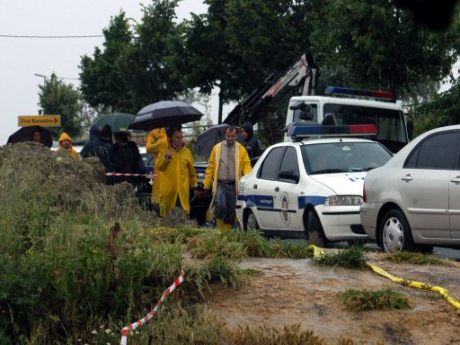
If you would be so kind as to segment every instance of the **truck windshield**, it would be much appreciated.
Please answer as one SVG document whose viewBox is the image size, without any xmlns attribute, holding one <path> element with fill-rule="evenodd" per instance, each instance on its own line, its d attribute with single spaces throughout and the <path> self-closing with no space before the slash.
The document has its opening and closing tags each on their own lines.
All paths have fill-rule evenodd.
<svg viewBox="0 0 460 345">
<path fill-rule="evenodd" d="M 323 111 L 324 117 L 329 117 L 329 119 L 334 121 L 336 125 L 367 124 L 375 124 L 378 129 L 377 135 L 370 138 L 377 141 L 388 147 L 389 151 L 396 152 L 408 143 L 407 129 L 405 125 L 404 116 L 401 111 L 388 109 L 376 108 L 352 105 L 334 104 L 325 104 Z"/>
</svg>

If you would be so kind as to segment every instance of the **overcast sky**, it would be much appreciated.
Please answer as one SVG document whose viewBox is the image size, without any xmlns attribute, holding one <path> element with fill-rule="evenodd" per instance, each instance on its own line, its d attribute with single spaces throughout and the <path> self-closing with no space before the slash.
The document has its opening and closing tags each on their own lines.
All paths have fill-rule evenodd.
<svg viewBox="0 0 460 345">
<path fill-rule="evenodd" d="M 7 38 L 0 36 L 0 145 L 5 144 L 10 134 L 17 130 L 18 115 L 38 115 L 38 85 L 43 83 L 43 78 L 33 75 L 38 74 L 49 76 L 54 71 L 59 78 L 78 78 L 80 58 L 84 55 L 92 55 L 96 46 L 102 46 L 103 38 L 59 39 Z M 109 23 L 110 17 L 116 15 L 122 9 L 132 18 L 139 21 L 141 17 L 141 10 L 140 3 L 148 5 L 151 1 L 129 0 L 0 0 L 0 35 L 48 35 L 99 35 Z M 189 18 L 190 12 L 201 13 L 206 12 L 206 7 L 201 0 L 182 0 L 177 11 L 178 19 Z M 64 81 L 78 85 L 78 80 L 64 79 Z"/>
</svg>

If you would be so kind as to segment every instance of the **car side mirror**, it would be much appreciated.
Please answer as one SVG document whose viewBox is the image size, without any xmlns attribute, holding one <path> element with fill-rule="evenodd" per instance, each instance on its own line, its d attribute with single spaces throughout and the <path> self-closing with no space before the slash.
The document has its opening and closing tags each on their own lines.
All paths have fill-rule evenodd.
<svg viewBox="0 0 460 345">
<path fill-rule="evenodd" d="M 280 179 L 292 181 L 296 183 L 298 183 L 300 178 L 299 174 L 297 171 L 291 170 L 282 170 L 284 171 L 280 171 L 278 176 L 279 176 Z"/>
</svg>

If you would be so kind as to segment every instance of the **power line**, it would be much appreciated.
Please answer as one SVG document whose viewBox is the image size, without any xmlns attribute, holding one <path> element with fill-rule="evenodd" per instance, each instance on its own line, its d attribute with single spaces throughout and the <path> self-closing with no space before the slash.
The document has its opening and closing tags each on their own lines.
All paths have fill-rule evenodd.
<svg viewBox="0 0 460 345">
<path fill-rule="evenodd" d="M 104 35 L 18 35 L 0 34 L 1 39 L 2 38 L 15 38 L 36 39 L 71 39 L 90 38 L 95 38 L 104 37 Z"/>
</svg>

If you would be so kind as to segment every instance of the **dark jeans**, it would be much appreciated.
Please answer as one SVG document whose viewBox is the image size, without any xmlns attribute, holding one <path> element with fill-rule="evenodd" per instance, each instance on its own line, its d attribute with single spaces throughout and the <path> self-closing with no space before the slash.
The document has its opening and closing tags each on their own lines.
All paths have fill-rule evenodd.
<svg viewBox="0 0 460 345">
<path fill-rule="evenodd" d="M 225 223 L 230 224 L 234 224 L 236 216 L 235 208 L 236 204 L 236 192 L 235 183 L 224 183 L 218 182 L 216 195 L 215 202 L 215 219 L 222 219 Z"/>
</svg>

